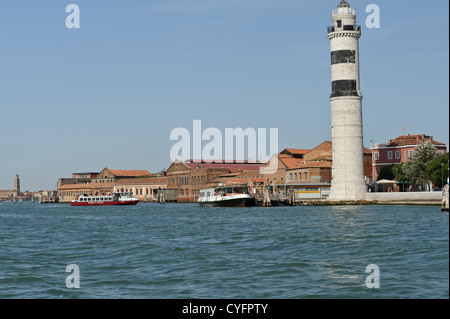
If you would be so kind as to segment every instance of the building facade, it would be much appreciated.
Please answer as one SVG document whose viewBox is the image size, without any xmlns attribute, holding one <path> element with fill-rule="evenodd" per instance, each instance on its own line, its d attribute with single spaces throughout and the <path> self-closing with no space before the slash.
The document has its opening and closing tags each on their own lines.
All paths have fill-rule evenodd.
<svg viewBox="0 0 450 319">
<path fill-rule="evenodd" d="M 447 151 L 447 145 L 443 143 L 435 141 L 432 136 L 428 136 L 424 134 L 408 135 L 401 135 L 394 139 L 390 139 L 387 144 L 375 144 L 372 148 L 372 174 L 374 179 L 377 180 L 378 176 L 382 167 L 395 165 L 408 160 L 420 143 L 429 142 L 435 146 L 437 150 L 446 153 Z"/>
<path fill-rule="evenodd" d="M 106 180 L 110 179 L 117 180 L 124 178 L 148 177 L 152 176 L 152 174 L 146 170 L 112 170 L 107 167 L 100 172 L 96 178 L 97 179 L 106 179 Z"/>
<path fill-rule="evenodd" d="M 266 164 L 262 163 L 255 163 L 246 161 L 229 163 L 216 163 L 198 162 L 191 160 L 183 162 L 176 159 L 167 170 L 167 189 L 178 189 L 178 202 L 196 202 L 198 198 L 201 189 L 212 188 L 210 187 L 218 186 L 219 181 L 216 178 L 232 173 L 241 173 L 245 171 L 252 170 L 260 171 L 258 170 Z"/>
<path fill-rule="evenodd" d="M 99 196 L 112 194 L 113 190 L 114 183 L 94 183 L 67 184 L 60 186 L 57 191 L 58 193 L 58 201 L 61 203 L 70 203 L 77 195 L 82 194 L 86 194 L 92 196 Z"/>
<path fill-rule="evenodd" d="M 71 202 L 73 198 L 79 194 L 86 194 L 92 196 L 112 194 L 115 190 L 114 186 L 120 182 L 124 185 L 126 184 L 125 180 L 138 179 L 142 182 L 144 177 L 149 177 L 154 176 L 146 170 L 111 170 L 106 167 L 100 172 L 73 173 L 71 178 L 60 178 L 58 181 L 58 197 L 59 202 L 66 203 Z M 147 189 L 152 189 L 152 185 L 143 183 L 141 186 L 147 185 Z M 158 187 L 161 185 L 157 182 Z M 146 192 L 145 187 L 143 192 Z"/>
<path fill-rule="evenodd" d="M 152 177 L 148 178 L 142 178 L 122 179 L 116 182 L 113 187 L 113 192 L 118 193 L 118 192 L 123 193 L 132 193 L 134 197 L 138 198 L 141 202 L 154 202 L 158 200 L 158 191 L 167 189 L 167 177 Z M 170 201 L 174 201 L 175 199 L 166 197 L 168 196 L 166 195 L 164 200 Z"/>
</svg>

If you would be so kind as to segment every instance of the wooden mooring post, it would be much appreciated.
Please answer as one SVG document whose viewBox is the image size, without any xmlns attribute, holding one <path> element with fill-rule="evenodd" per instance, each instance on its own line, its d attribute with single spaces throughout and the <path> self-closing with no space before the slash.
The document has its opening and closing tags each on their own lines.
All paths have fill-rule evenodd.
<svg viewBox="0 0 450 319">
<path fill-rule="evenodd" d="M 449 211 L 449 205 L 450 207 L 449 200 L 449 186 L 447 183 L 443 189 L 442 195 L 441 210 L 442 211 Z"/>
</svg>

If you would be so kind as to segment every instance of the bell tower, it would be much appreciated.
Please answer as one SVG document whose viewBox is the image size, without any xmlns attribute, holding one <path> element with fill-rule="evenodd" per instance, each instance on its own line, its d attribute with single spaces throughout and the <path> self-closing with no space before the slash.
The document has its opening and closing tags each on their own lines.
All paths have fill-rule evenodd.
<svg viewBox="0 0 450 319">
<path fill-rule="evenodd" d="M 344 200 L 363 200 L 367 191 L 364 175 L 363 158 L 362 102 L 363 97 L 360 90 L 359 53 L 359 39 L 361 35 L 361 27 L 356 24 L 356 13 L 346 0 L 342 0 L 336 9 L 332 10 L 332 26 L 328 27 L 328 37 L 330 41 L 331 57 L 331 91 L 330 99 L 331 107 L 331 125 L 333 158 L 331 190 L 329 200 L 339 201 Z"/>
<path fill-rule="evenodd" d="M 19 196 L 21 195 L 20 188 L 20 179 L 18 174 L 16 174 L 14 181 L 14 196 Z"/>
</svg>

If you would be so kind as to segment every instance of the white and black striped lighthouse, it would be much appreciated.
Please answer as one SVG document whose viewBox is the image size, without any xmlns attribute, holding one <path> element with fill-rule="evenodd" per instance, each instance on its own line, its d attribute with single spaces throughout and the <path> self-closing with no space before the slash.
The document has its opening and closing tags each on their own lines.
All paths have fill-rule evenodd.
<svg viewBox="0 0 450 319">
<path fill-rule="evenodd" d="M 367 191 L 364 175 L 363 158 L 362 102 L 362 96 L 360 89 L 359 56 L 359 39 L 361 35 L 361 27 L 356 24 L 356 13 L 345 0 L 342 0 L 336 9 L 332 10 L 332 26 L 328 28 L 328 36 L 331 48 L 331 71 L 332 91 L 330 96 L 331 110 L 332 143 L 333 157 L 331 190 L 329 200 L 337 201 L 348 200 L 363 200 Z"/>
</svg>

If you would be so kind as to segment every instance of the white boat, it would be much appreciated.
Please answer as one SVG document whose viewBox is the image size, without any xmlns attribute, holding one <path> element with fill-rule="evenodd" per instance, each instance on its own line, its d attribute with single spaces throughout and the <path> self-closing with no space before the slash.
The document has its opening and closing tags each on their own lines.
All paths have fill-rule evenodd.
<svg viewBox="0 0 450 319">
<path fill-rule="evenodd" d="M 81 194 L 75 197 L 71 202 L 71 206 L 92 206 L 115 205 L 136 205 L 140 200 L 136 198 L 133 198 L 131 193 L 115 193 L 111 195 L 93 195 Z"/>
<path fill-rule="evenodd" d="M 236 207 L 253 206 L 254 200 L 249 193 L 247 184 L 246 186 L 239 185 L 235 185 L 231 186 L 224 186 L 207 189 L 201 189 L 200 192 L 198 202 L 201 206 L 215 206 L 232 207 Z"/>
</svg>

